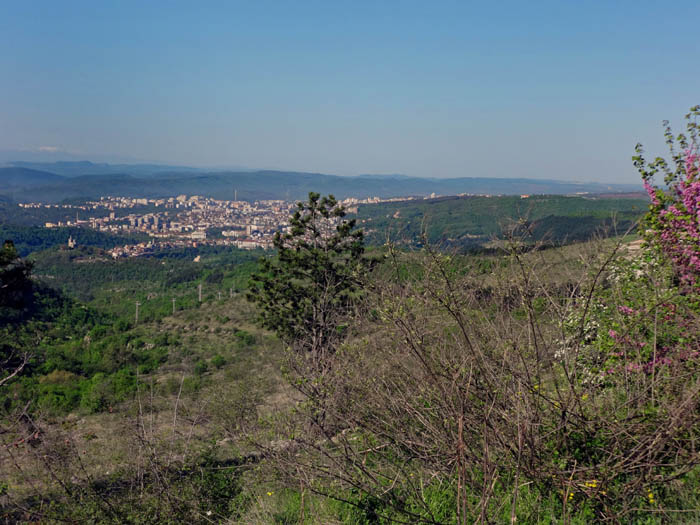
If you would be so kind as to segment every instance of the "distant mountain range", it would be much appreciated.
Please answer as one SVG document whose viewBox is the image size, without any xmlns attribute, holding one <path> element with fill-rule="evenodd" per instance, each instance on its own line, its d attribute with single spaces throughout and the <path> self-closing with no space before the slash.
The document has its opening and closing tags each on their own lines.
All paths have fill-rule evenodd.
<svg viewBox="0 0 700 525">
<path fill-rule="evenodd" d="M 364 198 L 376 196 L 382 198 L 409 196 L 472 194 L 556 194 L 630 192 L 641 190 L 639 185 L 625 184 L 582 183 L 539 179 L 470 177 L 446 179 L 419 178 L 396 174 L 388 175 L 363 175 L 352 177 L 312 173 L 268 170 L 250 171 L 214 171 L 195 168 L 152 164 L 108 164 L 72 161 L 47 163 L 31 162 L 13 162 L 0 169 L 0 194 L 19 202 L 60 202 L 67 199 L 97 198 L 106 195 L 155 198 L 195 194 L 221 199 L 233 199 L 235 194 L 242 200 L 277 199 L 304 199 L 310 191 L 334 195 L 339 198 L 353 197 Z"/>
<path fill-rule="evenodd" d="M 21 189 L 54 184 L 59 184 L 65 178 L 54 173 L 19 167 L 9 167 L 7 168 L 0 168 L 0 191 L 15 190 L 23 190 Z"/>
<path fill-rule="evenodd" d="M 188 173 L 206 171 L 211 171 L 185 166 L 174 166 L 154 164 L 118 164 L 96 163 L 88 161 L 72 161 L 42 162 L 15 161 L 6 164 L 11 167 L 26 168 L 48 172 L 67 177 L 72 177 L 90 175 L 127 174 L 135 176 L 149 176 L 160 173 L 167 172 L 184 172 Z"/>
</svg>

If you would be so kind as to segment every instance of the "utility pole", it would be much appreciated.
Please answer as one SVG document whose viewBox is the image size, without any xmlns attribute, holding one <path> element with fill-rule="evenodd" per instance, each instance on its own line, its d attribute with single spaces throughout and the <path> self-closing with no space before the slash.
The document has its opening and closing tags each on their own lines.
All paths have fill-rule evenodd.
<svg viewBox="0 0 700 525">
<path fill-rule="evenodd" d="M 198 286 L 198 299 L 200 303 L 202 300 L 202 285 L 201 282 Z"/>
<path fill-rule="evenodd" d="M 137 301 L 135 304 L 136 304 L 135 320 L 135 324 L 138 324 L 139 316 L 139 308 L 141 304 L 141 303 Z"/>
<path fill-rule="evenodd" d="M 221 300 L 221 293 L 219 290 L 218 295 L 218 300 Z"/>
<path fill-rule="evenodd" d="M 231 286 L 229 296 L 230 297 L 232 298 L 233 296 L 233 289 Z"/>
<path fill-rule="evenodd" d="M 175 298 L 172 298 L 172 314 L 175 315 Z"/>
</svg>

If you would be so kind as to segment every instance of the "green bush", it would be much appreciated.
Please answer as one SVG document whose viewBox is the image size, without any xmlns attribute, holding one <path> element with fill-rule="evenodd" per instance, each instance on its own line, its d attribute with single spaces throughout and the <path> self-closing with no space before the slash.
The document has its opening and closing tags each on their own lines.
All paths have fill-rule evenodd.
<svg viewBox="0 0 700 525">
<path fill-rule="evenodd" d="M 227 363 L 226 359 L 222 356 L 218 354 L 211 359 L 211 364 L 217 369 L 222 367 Z"/>
<path fill-rule="evenodd" d="M 200 376 L 207 372 L 208 368 L 207 362 L 203 361 L 199 361 L 195 364 L 194 369 L 194 373 L 199 376 Z"/>
<path fill-rule="evenodd" d="M 238 342 L 239 346 L 245 347 L 253 345 L 255 342 L 255 336 L 252 334 L 244 330 L 237 330 L 234 334 Z"/>
</svg>

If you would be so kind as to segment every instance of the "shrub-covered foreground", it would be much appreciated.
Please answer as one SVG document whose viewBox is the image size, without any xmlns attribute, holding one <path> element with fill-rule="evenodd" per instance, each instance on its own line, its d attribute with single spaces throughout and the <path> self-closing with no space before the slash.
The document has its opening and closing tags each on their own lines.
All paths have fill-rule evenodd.
<svg viewBox="0 0 700 525">
<path fill-rule="evenodd" d="M 662 521 L 690 505 L 688 484 L 698 460 L 700 369 L 698 365 L 698 306 L 695 297 L 678 292 L 671 269 L 646 250 L 634 255 L 618 244 L 604 259 L 597 250 L 587 255 L 582 276 L 562 275 L 552 282 L 556 264 L 553 253 L 513 254 L 508 265 L 491 275 L 474 275 L 446 255 L 428 252 L 422 257 L 395 253 L 381 281 L 374 279 L 369 306 L 352 324 L 356 331 L 331 357 L 321 373 L 299 374 L 299 355 L 290 378 L 305 398 L 294 414 L 270 424 L 287 445 L 276 444 L 267 451 L 290 482 L 311 491 L 354 503 L 369 522 L 398 520 L 431 523 L 519 520 L 526 523 L 557 518 L 625 522 L 658 516 Z"/>
<path fill-rule="evenodd" d="M 287 352 L 286 377 L 296 392 L 275 404 L 255 384 L 255 377 L 226 379 L 192 398 L 177 388 L 164 399 L 156 386 L 141 385 L 135 400 L 106 417 L 116 447 L 112 448 L 71 417 L 60 427 L 20 418 L 5 452 L 22 464 L 23 484 L 14 473 L 4 499 L 7 520 L 133 523 L 223 522 L 240 523 L 455 523 L 469 522 L 586 523 L 593 521 L 656 523 L 693 521 L 696 495 L 695 446 L 698 427 L 697 308 L 692 295 L 678 290 L 671 267 L 650 250 L 630 251 L 625 244 L 603 242 L 566 249 L 512 254 L 486 266 L 479 260 L 426 251 L 421 253 L 390 252 L 365 285 L 355 308 L 332 320 L 346 327 L 320 365 L 292 348 Z"/>
</svg>

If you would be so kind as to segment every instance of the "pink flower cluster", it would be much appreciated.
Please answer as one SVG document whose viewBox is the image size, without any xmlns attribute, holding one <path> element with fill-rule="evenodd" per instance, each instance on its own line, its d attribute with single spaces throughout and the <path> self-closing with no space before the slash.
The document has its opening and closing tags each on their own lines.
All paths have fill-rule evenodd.
<svg viewBox="0 0 700 525">
<path fill-rule="evenodd" d="M 658 354 L 655 358 L 640 362 L 630 361 L 621 363 L 617 366 L 609 368 L 603 372 L 607 375 L 615 374 L 623 371 L 651 373 L 656 368 L 667 366 L 678 365 L 686 361 L 693 359 L 697 359 L 700 353 L 696 348 L 689 347 L 674 348 L 664 347 L 658 350 Z M 625 357 L 625 352 L 615 352 L 610 355 L 614 357 Z"/>
<path fill-rule="evenodd" d="M 623 305 L 619 306 L 618 307 L 618 311 L 625 315 L 634 315 L 639 313 L 640 312 L 630 307 Z"/>
<path fill-rule="evenodd" d="M 652 185 L 649 180 L 644 180 L 644 186 L 656 209 L 651 212 L 657 214 L 656 235 L 661 248 L 670 258 L 684 283 L 691 285 L 697 284 L 700 277 L 700 181 L 698 177 L 700 156 L 695 148 L 690 148 L 684 152 L 684 176 L 667 196 L 669 204 L 662 205 L 658 196 L 659 190 Z"/>
<path fill-rule="evenodd" d="M 645 347 L 647 343 L 643 341 L 634 341 L 627 336 L 623 337 L 614 330 L 610 329 L 608 333 L 609 335 L 616 343 L 623 344 L 640 349 Z"/>
</svg>

